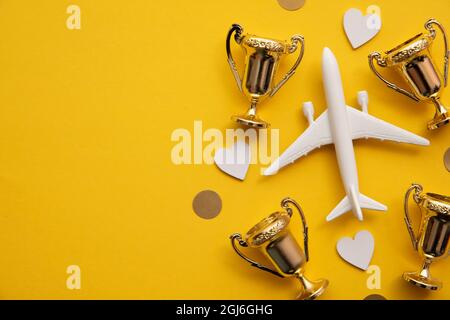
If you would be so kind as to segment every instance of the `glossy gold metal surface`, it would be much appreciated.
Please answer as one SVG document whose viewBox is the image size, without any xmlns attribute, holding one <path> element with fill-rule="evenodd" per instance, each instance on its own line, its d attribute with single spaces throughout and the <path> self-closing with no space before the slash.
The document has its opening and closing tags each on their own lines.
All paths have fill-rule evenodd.
<svg viewBox="0 0 450 320">
<path fill-rule="evenodd" d="M 413 184 L 408 190 L 405 196 L 404 208 L 405 212 L 405 222 L 414 248 L 424 260 L 421 271 L 404 273 L 403 278 L 410 283 L 425 289 L 434 290 L 438 290 L 442 288 L 442 282 L 432 277 L 429 270 L 431 263 L 437 261 L 445 259 L 449 255 L 450 241 L 450 197 L 431 193 L 424 193 L 421 185 Z M 409 213 L 409 201 L 411 194 L 422 214 L 421 220 L 417 236 L 414 232 Z"/>
<path fill-rule="evenodd" d="M 289 198 L 285 198 L 281 203 L 283 210 L 272 214 L 263 220 L 248 231 L 244 240 L 240 234 L 236 233 L 230 237 L 232 246 L 236 253 L 243 259 L 253 266 L 282 278 L 287 277 L 293 277 L 299 280 L 300 284 L 300 292 L 297 298 L 303 300 L 309 300 L 314 299 L 322 294 L 328 286 L 328 280 L 309 281 L 304 275 L 306 263 L 309 261 L 308 236 L 308 229 L 303 211 L 297 202 Z M 291 232 L 289 227 L 293 211 L 290 206 L 296 208 L 299 213 L 302 220 L 304 245 L 302 249 Z M 258 263 L 248 257 L 238 248 L 237 243 L 241 246 L 259 250 L 272 264 L 276 270 Z"/>
<path fill-rule="evenodd" d="M 299 65 L 303 57 L 304 51 L 304 39 L 301 35 L 296 35 L 291 38 L 291 42 L 263 38 L 248 34 L 243 34 L 243 29 L 239 24 L 234 24 L 229 31 L 226 40 L 226 48 L 229 64 L 239 89 L 250 101 L 250 107 L 245 114 L 232 117 L 236 122 L 244 125 L 257 128 L 267 128 L 270 124 L 259 118 L 256 113 L 256 109 L 258 104 L 268 97 L 274 96 L 279 89 L 292 77 Z M 301 45 L 299 56 L 293 66 L 283 78 L 275 85 L 275 75 L 281 60 L 285 56 L 293 53 L 298 50 L 299 42 Z M 242 79 L 239 73 L 232 55 L 230 42 L 233 35 L 236 43 L 242 48 L 245 55 L 245 64 Z"/>
<path fill-rule="evenodd" d="M 431 19 L 426 22 L 425 27 L 428 32 L 419 34 L 393 49 L 388 51 L 383 56 L 380 52 L 375 52 L 369 55 L 369 64 L 371 69 L 379 79 L 385 83 L 388 87 L 417 101 L 426 101 L 432 103 L 435 107 L 436 112 L 434 118 L 428 124 L 428 129 L 433 130 L 450 123 L 450 116 L 447 110 L 441 102 L 441 97 L 443 90 L 448 84 L 448 74 L 450 54 L 446 32 L 442 24 L 435 19 Z M 438 69 L 431 53 L 431 48 L 437 34 L 436 26 L 442 32 L 445 46 L 443 75 Z M 400 87 L 384 78 L 379 72 L 375 66 L 374 61 L 381 67 L 395 70 L 403 77 L 410 88 L 410 91 Z"/>
</svg>

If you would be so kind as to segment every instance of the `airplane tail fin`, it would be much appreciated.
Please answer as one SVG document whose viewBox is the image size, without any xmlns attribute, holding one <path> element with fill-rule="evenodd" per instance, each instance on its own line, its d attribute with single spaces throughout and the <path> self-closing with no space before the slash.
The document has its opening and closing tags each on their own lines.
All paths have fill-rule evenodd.
<svg viewBox="0 0 450 320">
<path fill-rule="evenodd" d="M 327 217 L 326 219 L 328 222 L 333 220 L 350 211 L 353 211 L 359 220 L 362 221 L 363 219 L 362 208 L 367 209 L 379 211 L 386 211 L 388 207 L 362 194 L 361 193 L 357 194 L 354 188 L 351 188 L 350 197 L 346 196 L 337 206 Z"/>
</svg>

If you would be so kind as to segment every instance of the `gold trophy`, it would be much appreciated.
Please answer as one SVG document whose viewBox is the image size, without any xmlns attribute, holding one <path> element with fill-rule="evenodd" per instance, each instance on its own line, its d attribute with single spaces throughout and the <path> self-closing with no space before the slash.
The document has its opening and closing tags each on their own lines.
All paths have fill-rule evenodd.
<svg viewBox="0 0 450 320">
<path fill-rule="evenodd" d="M 247 34 L 243 35 L 243 29 L 239 24 L 234 24 L 229 31 L 226 40 L 226 48 L 229 64 L 239 89 L 249 99 L 251 104 L 249 110 L 245 114 L 232 117 L 236 122 L 244 125 L 257 128 L 266 128 L 270 125 L 258 117 L 256 113 L 257 105 L 266 98 L 274 96 L 281 87 L 293 76 L 303 57 L 304 51 L 304 39 L 301 35 L 296 35 L 291 38 L 291 43 L 272 39 L 263 38 Z M 274 85 L 274 77 L 282 57 L 286 55 L 294 53 L 297 49 L 300 42 L 301 48 L 299 56 L 294 65 L 282 79 L 278 84 Z M 236 65 L 231 53 L 230 41 L 234 33 L 235 42 L 243 49 L 245 56 L 245 68 L 242 79 L 237 70 Z"/>
<path fill-rule="evenodd" d="M 408 190 L 405 196 L 404 206 L 405 216 L 405 221 L 414 249 L 425 259 L 421 271 L 404 273 L 403 278 L 410 283 L 422 288 L 430 290 L 438 290 L 442 288 L 442 281 L 431 277 L 429 269 L 432 262 L 444 259 L 448 256 L 450 245 L 450 197 L 431 193 L 423 193 L 423 189 L 421 185 L 413 184 Z M 414 190 L 413 199 L 420 209 L 422 216 L 420 225 L 417 237 L 413 230 L 408 207 L 409 197 Z"/>
<path fill-rule="evenodd" d="M 303 211 L 297 202 L 289 198 L 282 200 L 281 205 L 284 210 L 274 213 L 253 227 L 247 234 L 245 241 L 240 234 L 234 234 L 230 237 L 232 246 L 238 255 L 253 266 L 282 278 L 287 277 L 295 277 L 300 281 L 301 287 L 301 291 L 297 298 L 303 300 L 311 300 L 316 298 L 324 292 L 328 285 L 328 280 L 311 281 L 306 278 L 304 274 L 305 270 L 305 264 L 309 261 L 308 242 L 308 229 Z M 299 211 L 303 224 L 304 252 L 300 247 L 288 227 L 293 213 L 292 208 L 288 205 L 292 205 Z M 258 249 L 267 257 L 275 267 L 276 271 L 270 268 L 264 266 L 249 258 L 239 250 L 236 243 L 243 247 L 247 247 Z"/>
<path fill-rule="evenodd" d="M 436 19 L 431 19 L 426 22 L 425 27 L 428 32 L 419 34 L 393 49 L 386 52 L 384 56 L 377 52 L 372 53 L 369 57 L 369 64 L 372 70 L 376 75 L 380 79 L 390 88 L 409 97 L 417 102 L 422 101 L 428 101 L 433 103 L 436 109 L 435 118 L 428 123 L 428 129 L 433 130 L 443 126 L 450 122 L 450 116 L 448 112 L 441 102 L 440 97 L 444 88 L 448 82 L 448 73 L 450 53 L 446 33 L 444 28 Z M 443 76 L 439 71 L 432 57 L 430 50 L 435 39 L 437 32 L 434 26 L 436 26 L 442 31 L 445 43 L 444 66 Z M 409 86 L 412 90 L 412 93 L 406 90 L 385 79 L 377 70 L 374 64 L 373 60 L 377 61 L 378 66 L 383 67 L 392 68 L 401 74 Z"/>
</svg>

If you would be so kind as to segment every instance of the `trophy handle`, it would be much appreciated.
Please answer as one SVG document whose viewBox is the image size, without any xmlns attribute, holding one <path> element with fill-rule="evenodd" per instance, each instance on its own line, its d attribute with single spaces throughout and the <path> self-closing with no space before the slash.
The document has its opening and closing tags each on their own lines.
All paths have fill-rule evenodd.
<svg viewBox="0 0 450 320">
<path fill-rule="evenodd" d="M 305 216 L 301 207 L 296 201 L 290 198 L 286 198 L 282 200 L 281 205 L 288 213 L 291 217 L 293 213 L 292 210 L 289 206 L 289 204 L 291 204 L 296 208 L 300 215 L 302 221 L 303 229 L 304 245 L 304 249 L 307 263 L 309 260 L 308 237 L 308 228 Z"/>
<path fill-rule="evenodd" d="M 268 267 L 264 266 L 253 260 L 249 258 L 243 253 L 240 251 L 236 244 L 236 240 L 238 242 L 241 247 L 248 247 L 248 245 L 246 241 L 242 239 L 241 235 L 237 233 L 234 234 L 230 236 L 231 244 L 236 253 L 243 259 L 249 263 L 250 265 L 259 269 L 270 273 L 274 275 L 279 277 L 284 278 L 284 276 Z"/>
<path fill-rule="evenodd" d="M 441 23 L 435 19 L 431 19 L 426 22 L 425 27 L 431 34 L 434 38 L 435 37 L 436 31 L 433 27 L 433 25 L 435 25 L 439 28 L 443 35 L 445 49 L 444 58 L 444 83 L 446 88 L 448 84 L 448 82 L 449 62 L 450 58 L 450 52 L 448 43 L 447 36 L 445 29 Z"/>
<path fill-rule="evenodd" d="M 374 52 L 369 55 L 369 64 L 371 69 L 379 79 L 385 83 L 389 88 L 394 90 L 412 99 L 417 102 L 421 100 L 418 98 L 412 93 L 404 89 L 399 87 L 393 83 L 384 78 L 378 71 L 375 66 L 374 62 L 372 61 L 377 60 L 377 64 L 382 67 L 386 67 L 386 62 L 381 58 L 381 54 L 378 52 Z"/>
<path fill-rule="evenodd" d="M 230 41 L 233 34 L 234 33 L 235 33 L 234 38 L 236 42 L 236 43 L 240 44 L 241 40 L 242 40 L 241 36 L 243 32 L 243 27 L 238 24 L 233 24 L 229 31 L 227 35 L 226 42 L 226 48 L 228 60 L 228 62 L 234 77 L 240 91 L 242 92 L 242 80 L 236 67 L 236 64 L 232 55 L 231 50 Z"/>
<path fill-rule="evenodd" d="M 305 50 L 305 41 L 303 36 L 299 35 L 294 35 L 291 39 L 291 45 L 289 48 L 289 52 L 290 54 L 294 53 L 297 49 L 298 48 L 298 44 L 301 43 L 301 47 L 299 55 L 296 61 L 292 67 L 280 81 L 274 87 L 271 91 L 270 93 L 270 97 L 273 97 L 279 90 L 295 73 L 303 58 Z"/>
<path fill-rule="evenodd" d="M 412 184 L 412 185 L 407 191 L 405 195 L 404 202 L 404 208 L 405 216 L 404 218 L 406 226 L 410 236 L 411 240 L 413 246 L 416 251 L 418 250 L 418 242 L 417 237 L 414 232 L 413 229 L 410 216 L 409 213 L 409 205 L 408 207 L 410 195 L 413 191 L 415 192 L 413 196 L 414 200 L 417 203 L 415 204 L 419 203 L 420 199 L 419 198 L 419 194 L 423 191 L 423 187 L 421 185 L 417 184 Z"/>
</svg>

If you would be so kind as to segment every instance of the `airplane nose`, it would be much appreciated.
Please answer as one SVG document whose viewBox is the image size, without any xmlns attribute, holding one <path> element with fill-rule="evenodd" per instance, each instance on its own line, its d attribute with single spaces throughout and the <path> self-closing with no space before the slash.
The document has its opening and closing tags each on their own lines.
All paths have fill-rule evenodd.
<svg viewBox="0 0 450 320">
<path fill-rule="evenodd" d="M 330 48 L 326 47 L 324 47 L 323 51 L 323 55 L 332 53 Z"/>
<path fill-rule="evenodd" d="M 331 50 L 330 48 L 326 47 L 323 50 L 323 54 L 322 58 L 324 63 L 337 63 L 336 57 L 335 56 Z"/>
</svg>

